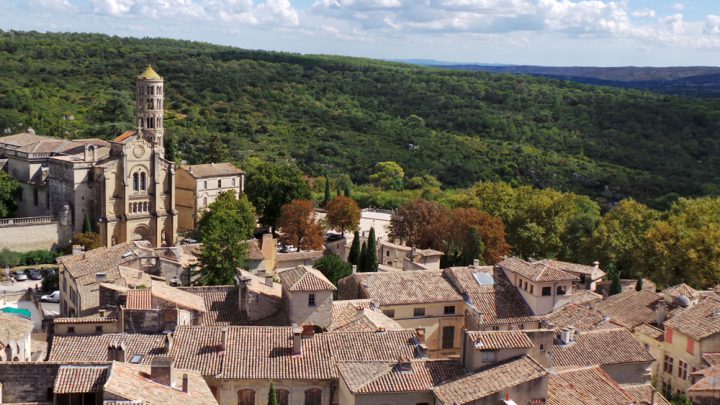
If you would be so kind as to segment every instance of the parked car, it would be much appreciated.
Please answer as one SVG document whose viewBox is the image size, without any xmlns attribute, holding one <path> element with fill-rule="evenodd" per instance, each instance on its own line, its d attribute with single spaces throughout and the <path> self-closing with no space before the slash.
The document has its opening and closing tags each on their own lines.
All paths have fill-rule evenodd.
<svg viewBox="0 0 720 405">
<path fill-rule="evenodd" d="M 27 277 L 31 280 L 42 280 L 43 277 L 41 273 L 36 269 L 29 269 L 24 271 Z"/>
<path fill-rule="evenodd" d="M 56 270 L 52 268 L 45 268 L 40 270 L 42 275 L 43 273 L 45 277 L 55 276 L 56 274 Z"/>
<path fill-rule="evenodd" d="M 40 300 L 44 302 L 51 302 L 58 303 L 59 301 L 60 295 L 59 291 L 55 291 L 50 294 L 46 295 L 43 295 Z"/>
<path fill-rule="evenodd" d="M 26 281 L 28 278 L 26 274 L 22 271 L 15 271 L 13 275 L 16 281 Z"/>
</svg>

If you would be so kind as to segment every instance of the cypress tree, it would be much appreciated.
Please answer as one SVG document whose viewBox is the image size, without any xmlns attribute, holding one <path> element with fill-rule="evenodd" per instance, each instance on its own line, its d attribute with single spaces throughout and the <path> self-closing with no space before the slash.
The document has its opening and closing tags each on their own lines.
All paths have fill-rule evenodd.
<svg viewBox="0 0 720 405">
<path fill-rule="evenodd" d="M 326 207 L 327 205 L 331 200 L 332 199 L 330 185 L 330 181 L 329 177 L 325 174 L 325 186 L 323 203 L 323 207 Z"/>
<path fill-rule="evenodd" d="M 366 241 L 363 241 L 358 260 L 357 269 L 358 272 L 366 272 L 367 266 L 367 245 Z"/>
<path fill-rule="evenodd" d="M 622 292 L 622 287 L 620 281 L 620 276 L 618 272 L 614 272 L 616 273 L 613 273 L 609 292 L 609 295 L 614 295 Z"/>
<path fill-rule="evenodd" d="M 92 224 L 89 217 L 87 213 L 85 213 L 84 218 L 83 227 L 82 229 L 83 233 L 88 233 L 93 232 L 93 229 Z"/>
<path fill-rule="evenodd" d="M 350 198 L 351 198 L 351 193 L 350 186 L 349 184 L 345 184 L 344 192 L 344 196 Z"/>
<path fill-rule="evenodd" d="M 635 290 L 639 292 L 640 291 L 642 291 L 643 287 L 643 279 L 641 275 L 639 275 L 637 280 Z"/>
<path fill-rule="evenodd" d="M 360 252 L 360 239 L 359 231 L 355 231 L 353 239 L 347 260 L 349 264 L 354 265 L 358 265 Z"/>
<path fill-rule="evenodd" d="M 164 146 L 164 150 L 165 154 L 164 158 L 169 161 L 175 161 L 176 155 L 176 146 L 174 136 L 166 136 L 165 139 Z"/>
<path fill-rule="evenodd" d="M 276 390 L 272 381 L 270 387 L 270 388 L 268 396 L 268 405 L 279 405 L 278 402 Z"/>
<path fill-rule="evenodd" d="M 365 265 L 368 272 L 377 272 L 378 268 L 377 245 L 374 228 L 371 227 L 369 234 L 369 239 L 367 247 L 367 257 Z"/>
</svg>

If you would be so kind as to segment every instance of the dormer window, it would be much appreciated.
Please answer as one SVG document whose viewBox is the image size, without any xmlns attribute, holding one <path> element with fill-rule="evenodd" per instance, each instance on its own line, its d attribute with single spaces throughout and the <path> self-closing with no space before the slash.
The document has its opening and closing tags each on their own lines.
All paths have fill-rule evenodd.
<svg viewBox="0 0 720 405">
<path fill-rule="evenodd" d="M 558 286 L 556 290 L 556 295 L 564 295 L 567 293 L 567 289 L 566 286 Z"/>
</svg>

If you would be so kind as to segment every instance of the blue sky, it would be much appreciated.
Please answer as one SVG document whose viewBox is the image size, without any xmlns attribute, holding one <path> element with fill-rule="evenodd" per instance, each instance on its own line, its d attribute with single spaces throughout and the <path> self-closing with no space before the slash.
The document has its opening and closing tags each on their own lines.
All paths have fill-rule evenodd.
<svg viewBox="0 0 720 405">
<path fill-rule="evenodd" d="M 680 1 L 656 0 L 284 0 L 0 0 L 0 29 L 95 32 L 126 36 L 146 36 L 191 39 L 246 48 L 349 55 L 388 59 L 420 58 L 463 62 L 595 66 L 645 66 L 720 65 L 720 0 Z"/>
</svg>

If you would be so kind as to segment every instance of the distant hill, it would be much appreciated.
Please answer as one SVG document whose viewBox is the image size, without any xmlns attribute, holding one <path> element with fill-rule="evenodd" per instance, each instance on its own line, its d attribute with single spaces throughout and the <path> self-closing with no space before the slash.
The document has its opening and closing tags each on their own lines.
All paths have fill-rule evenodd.
<svg viewBox="0 0 720 405">
<path fill-rule="evenodd" d="M 165 125 L 168 139 L 176 140 L 179 158 L 192 163 L 230 160 L 241 163 L 249 157 L 294 163 L 311 176 L 349 174 L 355 183 L 366 183 L 377 161 L 397 161 L 409 177 L 432 174 L 446 187 L 464 187 L 481 180 L 496 180 L 584 193 L 602 201 L 632 196 L 645 201 L 670 193 L 685 195 L 719 194 L 720 188 L 720 100 L 681 97 L 609 87 L 592 86 L 548 78 L 427 67 L 359 58 L 253 51 L 189 41 L 125 38 L 93 34 L 49 34 L 0 31 L 0 130 L 10 134 L 31 127 L 42 134 L 72 138 L 89 137 L 110 138 L 134 126 L 134 79 L 150 63 L 165 79 Z M 676 78 L 700 87 L 708 80 L 694 71 L 695 75 Z"/>
<path fill-rule="evenodd" d="M 506 73 L 539 76 L 594 85 L 600 85 L 629 88 L 673 94 L 701 97 L 720 97 L 720 67 L 699 66 L 679 67 L 558 67 L 543 66 L 519 65 L 465 64 L 439 63 L 429 62 L 425 63 L 415 63 L 427 66 L 434 66 L 451 69 L 497 73 Z"/>
</svg>

